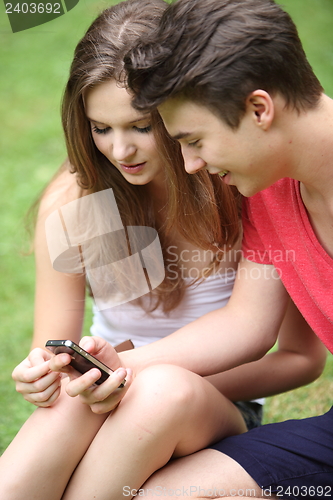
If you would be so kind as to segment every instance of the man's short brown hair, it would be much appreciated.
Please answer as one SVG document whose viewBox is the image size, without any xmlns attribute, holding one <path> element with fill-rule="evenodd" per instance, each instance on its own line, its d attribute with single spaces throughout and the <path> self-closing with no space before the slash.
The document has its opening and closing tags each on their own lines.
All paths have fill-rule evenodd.
<svg viewBox="0 0 333 500">
<path fill-rule="evenodd" d="M 295 26 L 289 15 L 272 0 L 178 0 L 167 8 L 162 18 L 159 29 L 150 39 L 132 50 L 125 59 L 129 85 L 136 94 L 133 104 L 137 109 L 152 109 L 171 97 L 181 96 L 206 106 L 221 117 L 230 126 L 236 129 L 243 115 L 247 96 L 256 89 L 262 89 L 272 94 L 279 93 L 284 97 L 287 106 L 300 110 L 315 107 L 323 90 L 306 57 Z"/>
</svg>

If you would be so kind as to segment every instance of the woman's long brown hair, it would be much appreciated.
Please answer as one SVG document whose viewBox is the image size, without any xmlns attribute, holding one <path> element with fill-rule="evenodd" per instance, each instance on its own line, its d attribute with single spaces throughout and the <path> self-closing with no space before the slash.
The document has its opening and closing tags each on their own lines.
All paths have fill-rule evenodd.
<svg viewBox="0 0 333 500">
<path fill-rule="evenodd" d="M 168 272 L 167 250 L 170 243 L 169 238 L 171 230 L 176 229 L 188 241 L 205 250 L 211 250 L 214 257 L 226 247 L 232 247 L 239 237 L 239 211 L 237 195 L 217 176 L 211 176 L 205 171 L 189 176 L 185 171 L 179 145 L 169 137 L 157 112 L 152 112 L 152 127 L 159 151 L 164 161 L 166 171 L 168 198 L 165 223 L 160 228 L 155 217 L 151 197 L 146 186 L 131 185 L 100 151 L 96 147 L 92 138 L 90 126 L 84 110 L 84 96 L 92 88 L 112 78 L 122 83 L 127 78 L 124 74 L 123 59 L 127 52 L 143 37 L 157 27 L 160 18 L 167 5 L 163 0 L 126 0 L 103 11 L 90 27 L 76 48 L 62 104 L 62 118 L 71 170 L 76 176 L 83 193 L 93 193 L 112 188 L 124 226 L 147 226 L 154 227 L 158 230 L 165 260 L 166 275 L 162 284 L 150 293 L 151 299 L 148 311 L 161 306 L 166 313 L 180 304 L 186 285 L 180 273 Z M 208 274 L 214 270 L 217 263 L 213 257 Z M 139 300 L 140 304 L 143 308 L 143 301 Z M 148 303 L 144 301 L 146 310 Z"/>
</svg>

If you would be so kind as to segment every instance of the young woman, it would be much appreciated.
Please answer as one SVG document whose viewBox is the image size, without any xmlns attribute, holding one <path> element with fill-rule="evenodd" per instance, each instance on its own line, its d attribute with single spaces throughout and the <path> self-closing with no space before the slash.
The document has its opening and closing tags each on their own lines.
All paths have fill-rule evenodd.
<svg viewBox="0 0 333 500">
<path fill-rule="evenodd" d="M 139 113 L 131 107 L 131 97 L 124 84 L 123 57 L 136 41 L 155 27 L 166 5 L 162 0 L 128 0 L 102 12 L 77 46 L 63 103 L 63 121 L 69 158 L 43 195 L 36 230 L 35 246 L 37 271 L 35 327 L 32 352 L 12 373 L 18 389 L 27 400 L 39 407 L 28 420 L 0 459 L 1 489 L 6 500 L 29 498 L 42 499 L 118 499 L 124 496 L 132 496 L 151 474 L 173 458 L 190 454 L 225 436 L 246 431 L 245 419 L 232 401 L 251 399 L 287 390 L 311 381 L 319 375 L 323 367 L 325 355 L 320 344 L 290 303 L 280 335 L 280 349 L 259 361 L 206 379 L 177 365 L 156 365 L 137 372 L 134 379 L 129 370 L 119 366 L 118 357 L 102 359 L 116 371 L 100 386 L 93 385 L 100 376 L 97 369 L 77 378 L 71 372 L 69 382 L 54 371 L 54 358 L 42 348 L 48 339 L 69 339 L 80 342 L 87 280 L 84 273 L 72 275 L 55 271 L 51 264 L 45 233 L 45 221 L 54 211 L 85 196 L 112 188 L 124 226 L 150 226 L 158 231 L 164 256 L 166 277 L 160 285 L 142 298 L 104 310 L 95 310 L 93 333 L 114 344 L 131 337 L 137 347 L 166 336 L 193 320 L 226 304 L 231 292 L 238 254 L 239 228 L 237 196 L 216 176 L 211 178 L 206 171 L 192 177 L 185 174 L 178 146 L 168 138 L 157 114 L 149 115 Z M 108 253 L 107 240 L 91 253 Z M 69 355 L 56 356 L 62 366 L 69 363 Z M 125 376 L 127 381 L 124 389 L 117 389 Z M 107 282 L 102 288 L 107 297 L 109 291 Z M 120 275 L 120 291 L 125 282 Z M 89 349 L 91 340 L 84 339 Z"/>
</svg>

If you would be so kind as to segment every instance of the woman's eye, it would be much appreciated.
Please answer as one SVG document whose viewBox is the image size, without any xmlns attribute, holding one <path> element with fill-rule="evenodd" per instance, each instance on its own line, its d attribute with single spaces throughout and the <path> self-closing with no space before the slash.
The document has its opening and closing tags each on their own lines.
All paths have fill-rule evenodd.
<svg viewBox="0 0 333 500">
<path fill-rule="evenodd" d="M 110 127 L 108 127 L 101 129 L 103 128 L 99 128 L 95 126 L 92 129 L 94 133 L 101 134 L 106 134 L 110 129 Z"/>
<path fill-rule="evenodd" d="M 137 132 L 142 133 L 148 133 L 150 132 L 152 128 L 151 125 L 149 125 L 145 127 L 139 127 L 135 126 L 134 128 Z"/>
<path fill-rule="evenodd" d="M 194 147 L 198 146 L 199 142 L 199 140 L 194 140 L 196 141 L 190 142 L 188 144 L 189 147 Z"/>
</svg>

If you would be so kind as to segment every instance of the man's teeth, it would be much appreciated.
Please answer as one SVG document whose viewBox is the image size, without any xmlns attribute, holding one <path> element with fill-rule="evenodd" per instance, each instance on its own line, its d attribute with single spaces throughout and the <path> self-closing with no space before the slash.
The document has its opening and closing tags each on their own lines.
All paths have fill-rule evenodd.
<svg viewBox="0 0 333 500">
<path fill-rule="evenodd" d="M 224 171 L 219 172 L 219 175 L 223 177 L 228 173 L 228 170 L 224 170 Z"/>
</svg>

